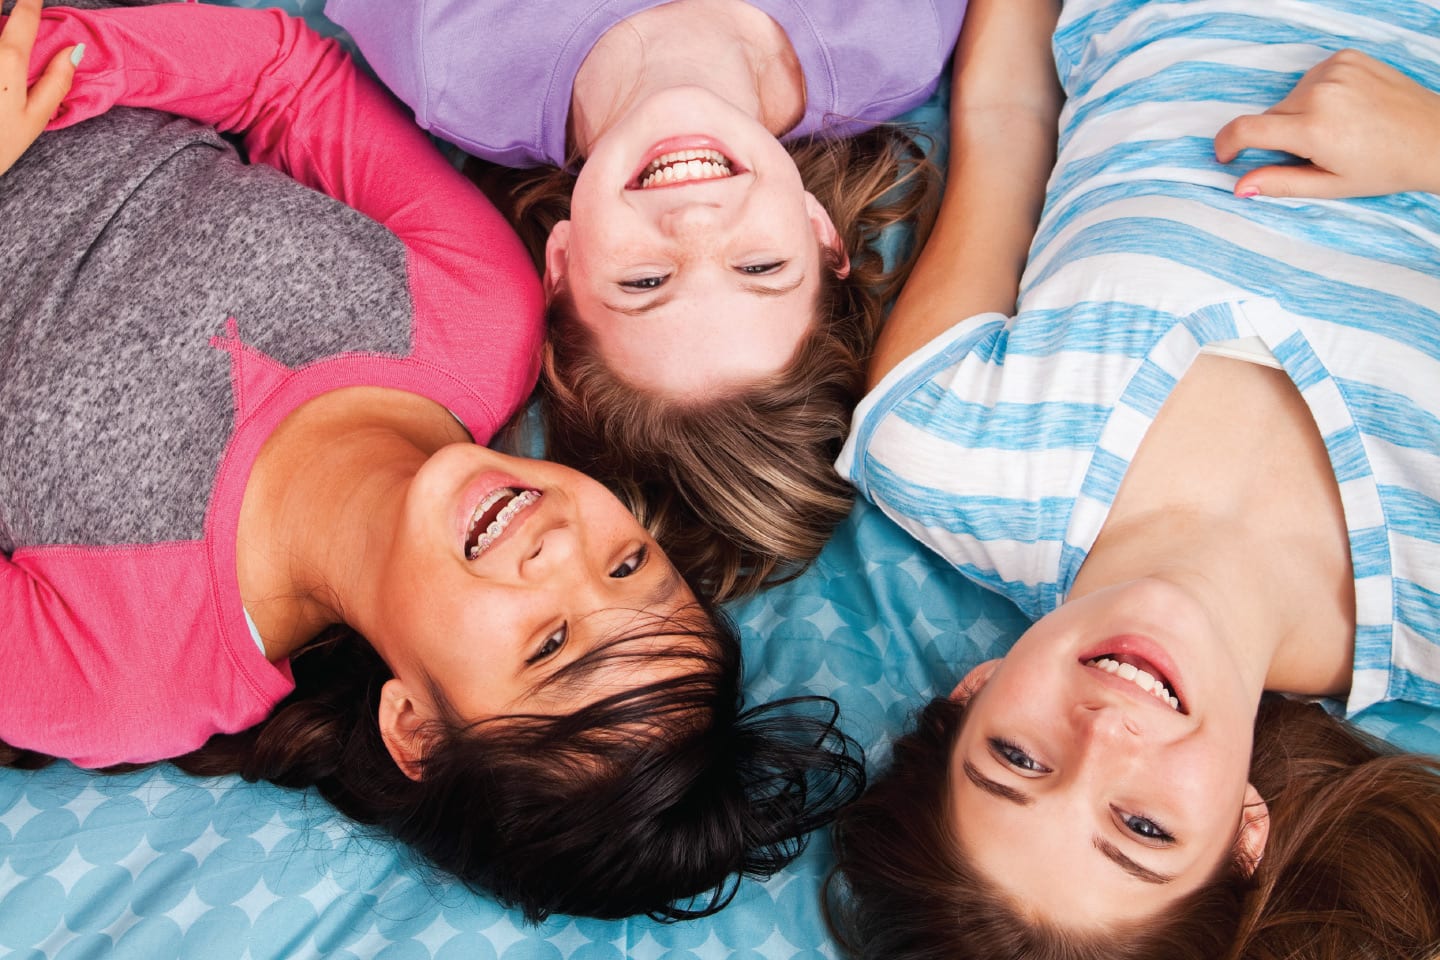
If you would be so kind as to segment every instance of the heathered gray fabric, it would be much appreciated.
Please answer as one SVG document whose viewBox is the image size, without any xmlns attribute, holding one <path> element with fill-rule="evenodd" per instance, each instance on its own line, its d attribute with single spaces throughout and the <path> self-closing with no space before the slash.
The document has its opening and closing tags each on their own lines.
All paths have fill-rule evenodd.
<svg viewBox="0 0 1440 960">
<path fill-rule="evenodd" d="M 242 341 L 290 367 L 347 350 L 400 356 L 410 351 L 412 316 L 403 245 L 388 229 L 268 167 L 245 165 L 213 129 L 157 112 L 118 109 L 72 128 L 44 135 L 0 181 L 0 548 L 9 553 L 23 546 L 66 543 L 92 545 L 145 543 L 199 538 L 215 472 L 233 425 L 230 355 L 210 344 L 234 317 Z"/>
</svg>

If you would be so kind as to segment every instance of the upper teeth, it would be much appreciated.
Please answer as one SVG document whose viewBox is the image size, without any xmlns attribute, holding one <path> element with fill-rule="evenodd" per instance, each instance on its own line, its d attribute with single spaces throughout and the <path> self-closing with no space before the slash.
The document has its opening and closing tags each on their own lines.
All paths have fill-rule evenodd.
<svg viewBox="0 0 1440 960">
<path fill-rule="evenodd" d="M 514 496 L 498 513 L 468 552 L 468 558 L 474 560 L 497 539 L 517 513 L 540 498 L 541 494 L 533 490 L 525 490 L 517 493 L 511 488 L 503 488 L 485 496 L 473 512 L 468 531 L 469 535 L 474 535 L 478 523 L 488 510 L 505 497 Z"/>
<path fill-rule="evenodd" d="M 1107 657 L 1101 657 L 1087 662 L 1087 666 L 1095 667 L 1134 683 L 1146 692 L 1166 703 L 1174 710 L 1179 710 L 1179 702 L 1162 681 L 1132 664 L 1122 663 Z"/>
<path fill-rule="evenodd" d="M 729 160 L 718 151 L 710 149 L 698 149 L 672 152 L 660 156 L 647 165 L 641 176 L 640 185 L 643 188 L 686 180 L 715 179 L 732 176 Z"/>
</svg>

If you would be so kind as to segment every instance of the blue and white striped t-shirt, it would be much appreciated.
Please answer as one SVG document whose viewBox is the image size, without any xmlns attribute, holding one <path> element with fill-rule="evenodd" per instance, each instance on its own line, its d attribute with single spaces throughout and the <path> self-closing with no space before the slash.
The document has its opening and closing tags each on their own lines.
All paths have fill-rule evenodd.
<svg viewBox="0 0 1440 960">
<path fill-rule="evenodd" d="M 1037 620 L 1061 604 L 1103 524 L 1133 455 L 1160 406 L 1204 345 L 1236 337 L 1259 336 L 1295 382 L 1317 422 L 1335 468 L 1351 542 L 1358 624 L 1350 713 L 1386 698 L 1440 704 L 1440 197 L 1416 194 L 1348 201 L 1237 200 L 1231 193 L 1238 175 L 1277 158 L 1251 151 L 1227 167 L 1214 159 L 1213 136 L 1228 120 L 1281 101 L 1308 68 L 1345 46 L 1359 49 L 1440 90 L 1440 0 L 1196 0 L 1177 2 L 1067 1 L 1053 42 L 1068 100 L 1061 119 L 1059 155 L 1025 277 L 1017 316 L 981 315 L 964 320 L 895 369 L 861 405 L 837 468 L 886 513 L 976 581 L 1000 592 Z"/>
</svg>

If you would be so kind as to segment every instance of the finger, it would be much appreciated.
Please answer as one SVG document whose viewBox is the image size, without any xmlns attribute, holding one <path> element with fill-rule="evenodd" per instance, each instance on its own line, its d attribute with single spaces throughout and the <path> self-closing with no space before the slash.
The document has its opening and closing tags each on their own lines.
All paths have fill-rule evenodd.
<svg viewBox="0 0 1440 960">
<path fill-rule="evenodd" d="M 1241 177 L 1235 185 L 1235 196 L 1243 198 L 1262 196 L 1281 198 L 1309 198 L 1332 199 L 1357 195 L 1355 186 L 1342 177 L 1313 165 L 1307 164 L 1298 166 L 1277 165 L 1258 168 Z"/>
<path fill-rule="evenodd" d="M 53 116 L 70 90 L 79 61 L 83 54 L 83 45 L 62 49 L 52 58 L 42 75 L 30 89 L 25 112 L 32 117 L 40 117 L 42 125 Z"/>
<path fill-rule="evenodd" d="M 8 20 L 0 34 L 0 49 L 7 48 L 22 55 L 27 61 L 37 35 L 41 18 L 42 0 L 17 0 Z"/>
<path fill-rule="evenodd" d="M 1263 149 L 1284 151 L 1300 156 L 1310 156 L 1308 131 L 1303 114 L 1276 112 L 1284 105 L 1284 101 L 1264 114 L 1237 117 L 1218 131 L 1214 141 L 1216 158 L 1222 163 L 1232 162 L 1244 149 Z"/>
</svg>

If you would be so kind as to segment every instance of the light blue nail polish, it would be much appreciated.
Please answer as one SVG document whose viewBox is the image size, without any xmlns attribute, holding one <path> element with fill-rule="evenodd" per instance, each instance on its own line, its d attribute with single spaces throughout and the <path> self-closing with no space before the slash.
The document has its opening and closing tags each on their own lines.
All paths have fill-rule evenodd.
<svg viewBox="0 0 1440 960">
<path fill-rule="evenodd" d="M 70 60 L 73 66 L 78 67 L 82 61 L 85 51 L 85 44 L 80 42 L 72 51 L 70 55 Z"/>
</svg>

